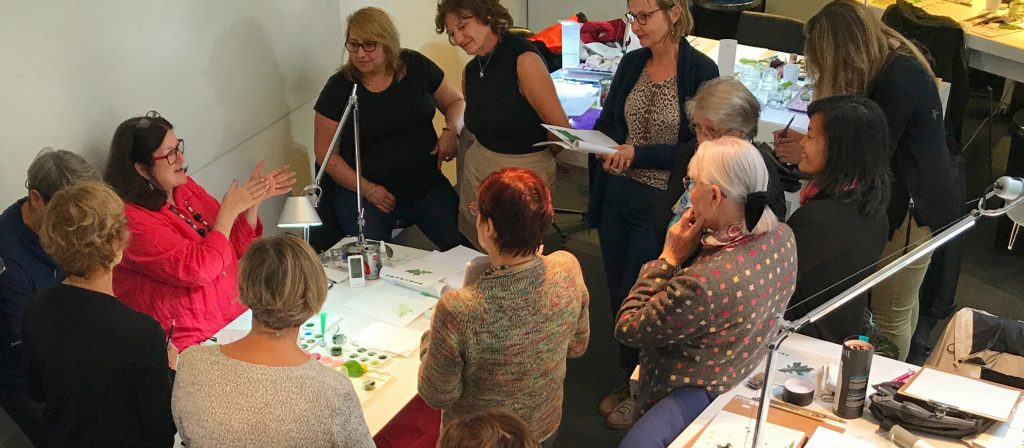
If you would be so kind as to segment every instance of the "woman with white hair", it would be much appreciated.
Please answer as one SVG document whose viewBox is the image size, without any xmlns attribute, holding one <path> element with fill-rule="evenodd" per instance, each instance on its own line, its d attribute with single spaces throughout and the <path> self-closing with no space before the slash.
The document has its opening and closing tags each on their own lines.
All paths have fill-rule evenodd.
<svg viewBox="0 0 1024 448">
<path fill-rule="evenodd" d="M 792 231 L 767 208 L 768 173 L 761 155 L 749 142 L 735 137 L 724 137 L 703 143 L 689 163 L 689 177 L 685 180 L 692 204 L 681 220 L 672 226 L 659 259 L 647 263 L 618 313 L 614 336 L 622 343 L 640 349 L 640 376 L 637 402 L 642 414 L 620 445 L 629 447 L 666 446 L 719 394 L 730 390 L 756 368 L 765 352 L 765 340 L 774 326 L 775 316 L 782 312 L 795 288 L 797 269 L 797 250 Z"/>
</svg>

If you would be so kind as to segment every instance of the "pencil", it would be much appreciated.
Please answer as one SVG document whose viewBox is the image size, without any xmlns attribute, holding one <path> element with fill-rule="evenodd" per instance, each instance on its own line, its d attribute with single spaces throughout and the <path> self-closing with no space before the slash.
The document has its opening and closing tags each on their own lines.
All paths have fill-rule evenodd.
<svg viewBox="0 0 1024 448">
<path fill-rule="evenodd" d="M 811 410 L 801 407 L 773 398 L 771 398 L 770 406 L 809 418 L 824 422 L 824 420 L 831 420 L 836 422 L 846 424 L 846 420 L 823 413 Z"/>
</svg>

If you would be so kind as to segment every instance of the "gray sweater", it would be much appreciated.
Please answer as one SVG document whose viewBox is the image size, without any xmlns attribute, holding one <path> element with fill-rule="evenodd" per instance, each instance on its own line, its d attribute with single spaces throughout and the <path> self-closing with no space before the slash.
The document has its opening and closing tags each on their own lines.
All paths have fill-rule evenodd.
<svg viewBox="0 0 1024 448">
<path fill-rule="evenodd" d="M 222 353 L 219 346 L 194 346 L 180 354 L 172 399 L 174 419 L 183 443 L 190 448 L 213 447 L 342 447 L 353 448 L 374 447 L 359 401 L 351 383 L 345 376 L 312 360 L 296 367 L 274 367 L 252 364 L 230 358 Z"/>
</svg>

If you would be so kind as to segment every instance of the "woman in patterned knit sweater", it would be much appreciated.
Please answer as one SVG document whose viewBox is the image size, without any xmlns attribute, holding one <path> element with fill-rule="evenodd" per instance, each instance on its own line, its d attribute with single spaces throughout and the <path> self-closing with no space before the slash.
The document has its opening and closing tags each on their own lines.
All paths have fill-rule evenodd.
<svg viewBox="0 0 1024 448">
<path fill-rule="evenodd" d="M 744 380 L 764 355 L 764 342 L 774 327 L 774 318 L 783 311 L 795 287 L 798 255 L 792 231 L 766 207 L 768 174 L 760 153 L 749 143 L 733 136 L 703 143 L 689 164 L 687 183 L 692 205 L 680 221 L 673 225 L 659 259 L 647 263 L 619 312 L 614 334 L 621 343 L 640 348 L 640 382 L 637 402 L 643 414 L 621 443 L 625 447 L 666 447 L 716 396 Z"/>
<path fill-rule="evenodd" d="M 578 261 L 569 253 L 560 251 L 546 256 L 539 256 L 543 235 L 550 225 L 553 215 L 549 188 L 535 173 L 521 168 L 507 168 L 486 177 L 479 187 L 476 224 L 481 244 L 487 252 L 490 264 L 478 280 L 467 280 L 467 287 L 444 295 L 435 308 L 430 332 L 424 335 L 418 386 L 420 395 L 429 405 L 443 409 L 442 427 L 454 419 L 491 409 L 507 411 L 522 419 L 533 437 L 545 447 L 552 446 L 561 417 L 566 358 L 583 356 L 589 341 L 589 297 Z"/>
</svg>

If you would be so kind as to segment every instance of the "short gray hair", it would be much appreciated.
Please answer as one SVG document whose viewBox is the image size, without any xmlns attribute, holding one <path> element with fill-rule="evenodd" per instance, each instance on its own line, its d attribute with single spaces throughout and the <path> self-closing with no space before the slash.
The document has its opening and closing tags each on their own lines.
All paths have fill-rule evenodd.
<svg viewBox="0 0 1024 448">
<path fill-rule="evenodd" d="M 748 139 L 753 139 L 756 135 L 761 106 L 756 97 L 738 80 L 728 77 L 720 77 L 708 81 L 701 86 L 693 97 L 686 102 L 686 111 L 687 117 L 692 124 L 699 118 L 706 118 L 710 120 L 715 128 L 723 132 L 733 132 L 741 134 Z"/>
<path fill-rule="evenodd" d="M 698 181 L 718 186 L 727 199 L 744 205 L 749 194 L 768 191 L 769 174 L 764 160 L 759 150 L 749 142 L 736 137 L 726 136 L 721 138 L 702 143 L 690 161 L 688 167 L 690 177 Z M 770 208 L 766 206 L 751 234 L 758 234 L 772 230 L 779 224 L 777 218 Z"/>
<path fill-rule="evenodd" d="M 28 190 L 35 190 L 41 195 L 44 201 L 48 202 L 57 192 L 66 187 L 87 180 L 100 181 L 97 171 L 84 158 L 70 151 L 46 147 L 39 151 L 27 170 L 27 177 L 25 185 Z"/>
</svg>

